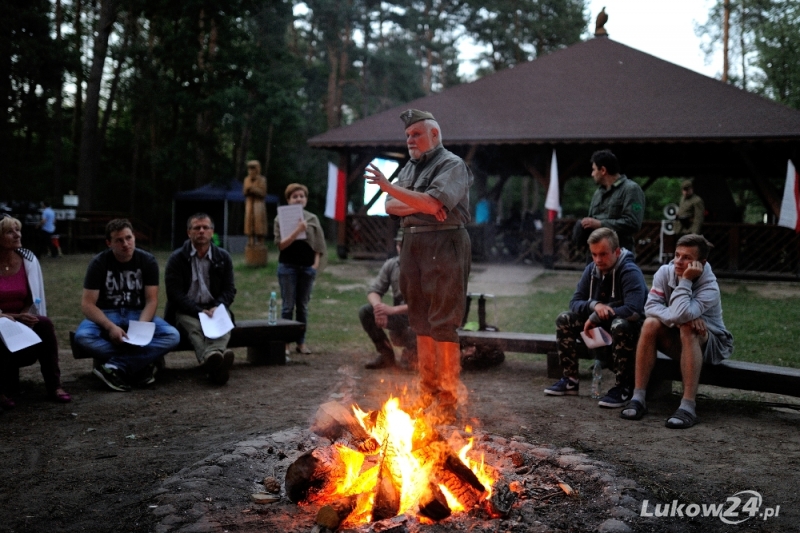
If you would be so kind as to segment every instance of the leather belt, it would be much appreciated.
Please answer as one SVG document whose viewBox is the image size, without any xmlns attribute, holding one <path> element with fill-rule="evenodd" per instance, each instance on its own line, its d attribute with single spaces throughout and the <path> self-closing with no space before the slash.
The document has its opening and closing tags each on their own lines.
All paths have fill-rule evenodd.
<svg viewBox="0 0 800 533">
<path fill-rule="evenodd" d="M 455 230 L 464 228 L 464 225 L 450 224 L 444 224 L 440 225 L 414 226 L 405 227 L 403 230 L 412 234 L 429 232 L 444 231 Z"/>
</svg>

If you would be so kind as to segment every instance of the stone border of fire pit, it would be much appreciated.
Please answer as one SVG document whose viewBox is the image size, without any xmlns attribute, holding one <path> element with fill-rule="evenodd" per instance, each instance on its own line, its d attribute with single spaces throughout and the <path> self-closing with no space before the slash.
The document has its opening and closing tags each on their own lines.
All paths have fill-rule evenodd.
<svg viewBox="0 0 800 533">
<path fill-rule="evenodd" d="M 655 525 L 652 520 L 638 517 L 644 492 L 634 480 L 616 476 L 613 466 L 593 459 L 571 448 L 555 448 L 527 443 L 523 437 L 504 438 L 476 432 L 474 450 L 485 451 L 487 463 L 499 469 L 504 479 L 518 491 L 519 496 L 507 519 L 490 519 L 485 511 L 476 509 L 429 526 L 420 526 L 415 518 L 400 517 L 347 530 L 362 533 L 407 533 L 411 531 L 438 532 L 463 530 L 462 520 L 486 520 L 485 531 L 506 531 L 542 532 L 566 529 L 622 533 L 640 529 L 644 524 Z M 287 469 L 299 456 L 315 446 L 329 446 L 330 441 L 304 429 L 292 428 L 232 444 L 225 452 L 215 453 L 165 479 L 149 498 L 149 509 L 159 520 L 155 533 L 201 533 L 227 531 L 275 531 L 270 526 L 286 533 L 308 533 L 329 531 L 315 524 L 316 506 L 299 506 L 288 501 L 285 495 L 276 503 L 256 504 L 251 495 L 264 491 L 263 479 L 273 477 L 282 483 Z M 439 428 L 443 434 L 451 434 L 456 428 Z M 473 524 L 470 531 L 478 532 L 485 530 Z M 571 496 L 566 495 L 570 489 L 576 492 Z"/>
</svg>

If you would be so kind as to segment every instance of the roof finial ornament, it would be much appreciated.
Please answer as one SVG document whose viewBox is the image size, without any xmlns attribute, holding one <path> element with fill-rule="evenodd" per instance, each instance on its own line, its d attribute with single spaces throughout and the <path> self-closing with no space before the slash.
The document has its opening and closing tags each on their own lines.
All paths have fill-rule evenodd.
<svg viewBox="0 0 800 533">
<path fill-rule="evenodd" d="M 598 15 L 597 14 L 596 20 L 595 37 L 608 37 L 608 33 L 604 27 L 604 26 L 608 20 L 608 15 L 605 11 L 605 7 L 603 7 Z"/>
</svg>

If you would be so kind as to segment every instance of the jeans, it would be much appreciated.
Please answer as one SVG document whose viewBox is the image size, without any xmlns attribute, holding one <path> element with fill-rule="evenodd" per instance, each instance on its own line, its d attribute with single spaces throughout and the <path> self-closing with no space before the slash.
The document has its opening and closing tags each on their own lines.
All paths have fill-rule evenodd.
<svg viewBox="0 0 800 533">
<path fill-rule="evenodd" d="M 306 267 L 292 264 L 278 263 L 278 273 L 282 302 L 281 318 L 291 320 L 296 307 L 296 320 L 307 325 L 308 304 L 316 275 L 316 269 L 310 266 Z M 305 333 L 298 341 L 298 345 L 305 343 Z"/>
<path fill-rule="evenodd" d="M 93 358 L 115 367 L 124 374 L 131 375 L 135 374 L 157 360 L 179 344 L 180 340 L 179 331 L 159 317 L 154 317 L 153 321 L 156 325 L 153 338 L 147 346 L 136 346 L 125 343 L 118 345 L 111 343 L 107 331 L 88 319 L 82 321 L 76 331 L 74 339 L 75 343 L 91 354 Z M 142 310 L 120 308 L 116 309 L 102 310 L 107 318 L 116 325 L 127 330 L 130 321 L 139 319 Z"/>
</svg>

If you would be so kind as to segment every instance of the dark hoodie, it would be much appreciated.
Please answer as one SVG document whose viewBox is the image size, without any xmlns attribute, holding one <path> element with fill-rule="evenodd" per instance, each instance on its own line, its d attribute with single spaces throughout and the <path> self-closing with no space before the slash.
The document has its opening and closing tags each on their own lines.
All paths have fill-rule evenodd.
<svg viewBox="0 0 800 533">
<path fill-rule="evenodd" d="M 589 319 L 598 324 L 602 322 L 594 311 L 595 304 L 600 303 L 610 305 L 614 311 L 616 317 L 636 321 L 644 320 L 644 306 L 648 291 L 642 272 L 634 262 L 632 254 L 627 249 L 623 249 L 612 271 L 603 277 L 593 262 L 587 265 L 577 285 L 576 290 L 570 302 L 570 310 L 578 315 L 583 319 Z"/>
</svg>

